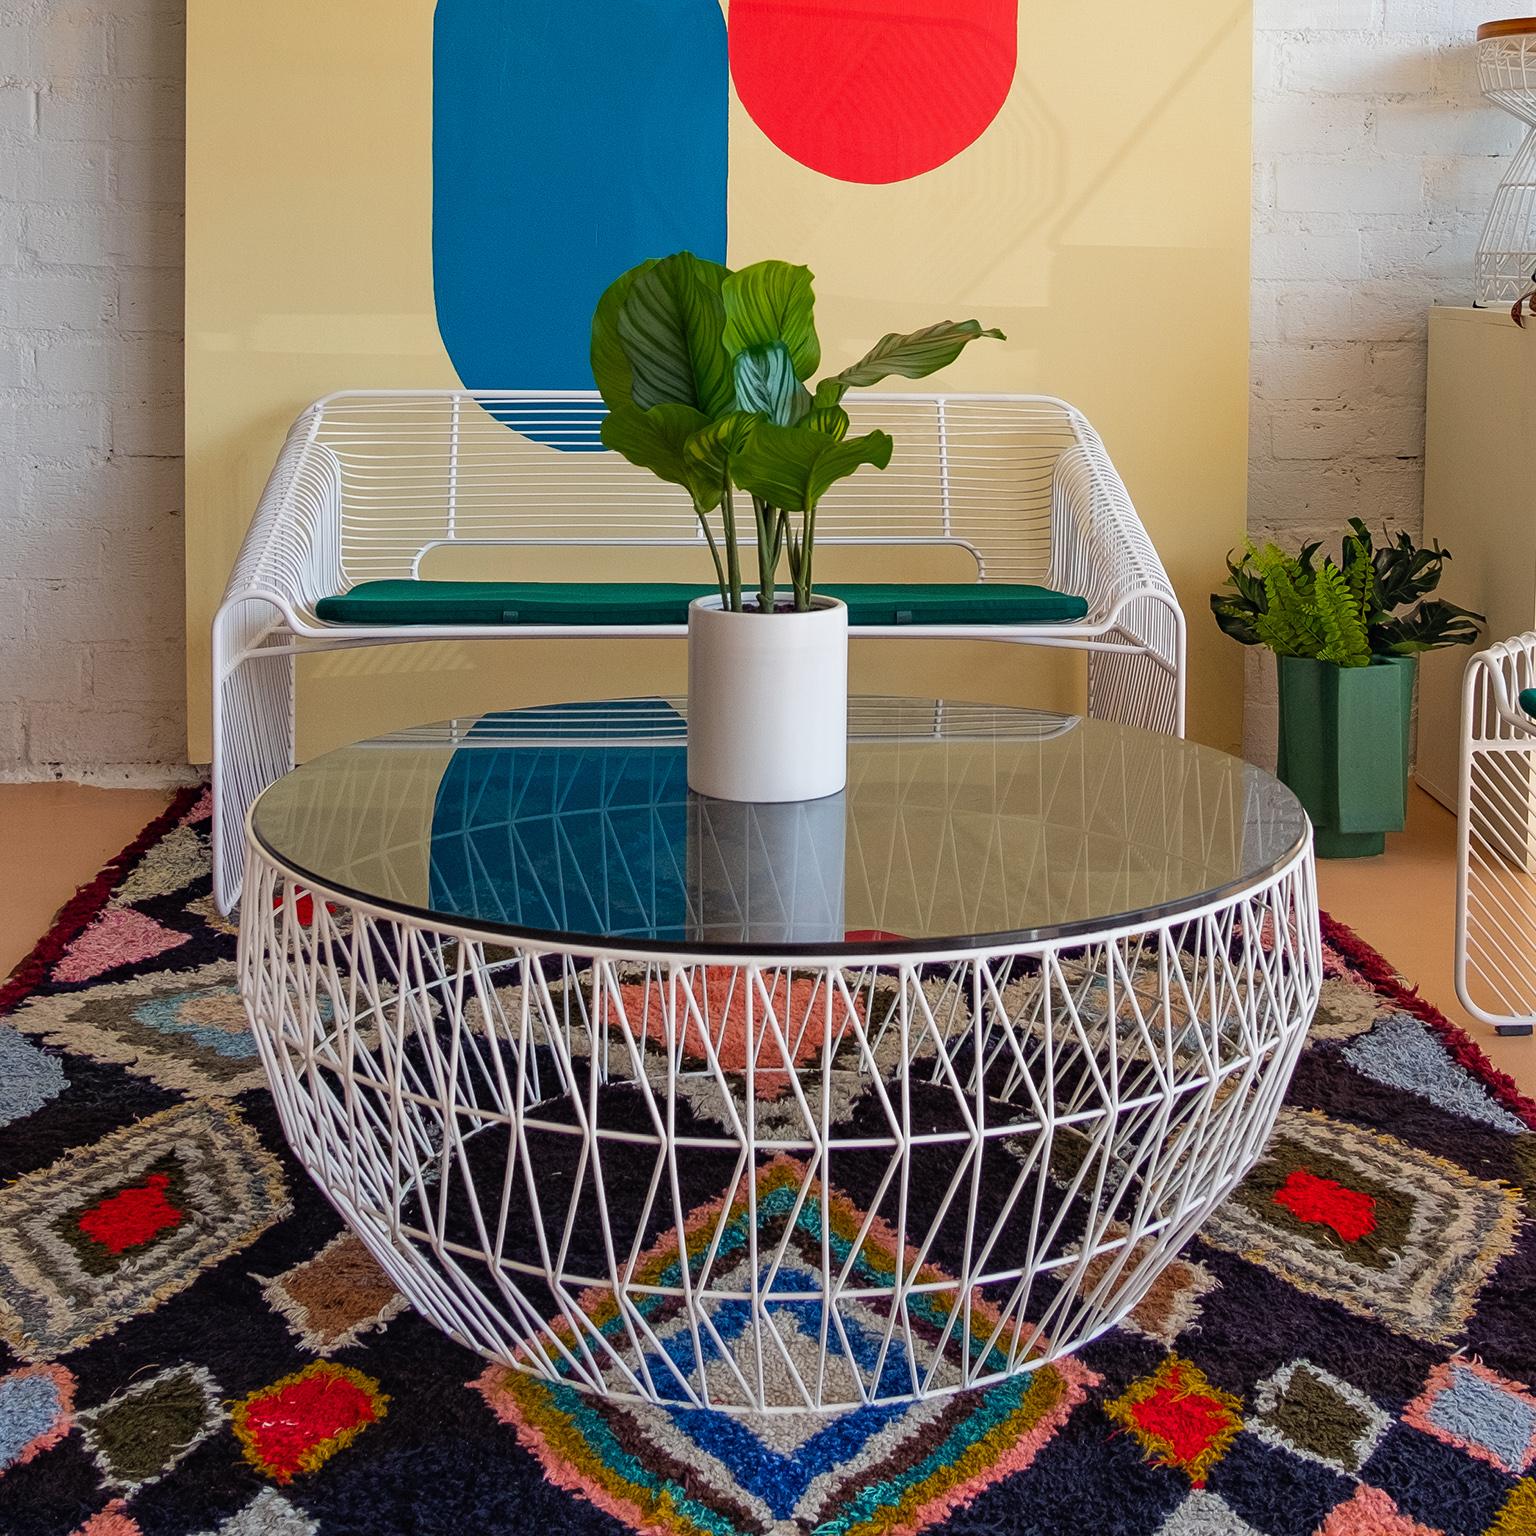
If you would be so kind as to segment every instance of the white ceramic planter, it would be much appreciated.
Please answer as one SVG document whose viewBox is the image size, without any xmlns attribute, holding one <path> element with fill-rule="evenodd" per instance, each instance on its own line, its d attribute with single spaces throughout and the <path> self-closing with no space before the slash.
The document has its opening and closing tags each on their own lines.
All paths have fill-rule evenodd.
<svg viewBox="0 0 1536 1536">
<path fill-rule="evenodd" d="M 689 611 L 688 785 L 695 792 L 721 799 L 758 803 L 808 800 L 834 794 L 845 788 L 847 768 L 847 609 L 839 600 L 815 597 L 811 612 L 765 614 L 724 612 L 718 595 L 694 600 Z"/>
</svg>

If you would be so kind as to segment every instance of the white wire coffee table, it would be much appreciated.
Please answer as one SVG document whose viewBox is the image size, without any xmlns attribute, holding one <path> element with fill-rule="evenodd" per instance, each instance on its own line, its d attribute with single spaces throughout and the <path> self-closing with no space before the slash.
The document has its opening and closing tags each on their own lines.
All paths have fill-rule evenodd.
<svg viewBox="0 0 1536 1536">
<path fill-rule="evenodd" d="M 285 1131 L 296 1155 L 416 1309 L 454 1338 L 489 1357 L 581 1391 L 677 1406 L 792 1414 L 930 1397 L 991 1383 L 1076 1349 L 1120 1320 L 1260 1153 L 1317 1003 L 1321 961 L 1310 830 L 1297 801 L 1269 775 L 1205 747 L 1115 724 L 983 705 L 899 699 L 854 700 L 846 793 L 792 806 L 741 806 L 690 796 L 685 785 L 685 702 L 654 699 L 525 710 L 406 732 L 317 758 L 269 788 L 250 813 L 240 949 L 244 995 Z"/>
</svg>

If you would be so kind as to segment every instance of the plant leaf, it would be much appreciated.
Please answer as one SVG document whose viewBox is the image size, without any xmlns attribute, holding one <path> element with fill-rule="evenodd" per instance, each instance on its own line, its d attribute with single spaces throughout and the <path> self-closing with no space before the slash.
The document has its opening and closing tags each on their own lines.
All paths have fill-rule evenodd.
<svg viewBox="0 0 1536 1536">
<path fill-rule="evenodd" d="M 1318 653 L 1319 659 L 1333 662 L 1342 667 L 1362 667 L 1369 664 L 1370 654 L 1366 628 L 1360 608 L 1343 571 L 1331 560 L 1326 560 L 1317 573 L 1313 589 L 1313 601 L 1325 642 Z"/>
<path fill-rule="evenodd" d="M 691 406 L 665 403 L 643 411 L 631 405 L 611 411 L 602 424 L 601 435 L 604 445 L 639 467 L 688 490 L 697 510 L 702 513 L 713 509 L 722 499 L 723 487 L 710 498 L 711 482 L 699 476 L 685 454 L 685 444 L 708 421 L 704 414 Z"/>
<path fill-rule="evenodd" d="M 807 267 L 772 260 L 755 263 L 729 275 L 724 284 L 722 296 L 726 318 L 723 344 L 733 357 L 747 350 L 780 342 L 787 348 L 797 380 L 805 380 L 820 364 L 820 346 L 814 322 L 813 275 Z"/>
<path fill-rule="evenodd" d="M 710 505 L 719 504 L 731 484 L 732 462 L 761 418 L 749 412 L 736 411 L 699 425 L 689 436 L 683 448 L 690 483 L 698 488 L 693 492 L 697 504 L 700 495 L 713 493 L 715 499 Z"/>
<path fill-rule="evenodd" d="M 823 409 L 839 406 L 849 387 L 840 377 L 834 376 L 821 380 L 816 387 L 813 397 L 813 409 Z"/>
<path fill-rule="evenodd" d="M 1230 594 L 1219 592 L 1211 595 L 1209 600 L 1212 613 L 1223 633 L 1247 646 L 1261 644 L 1254 622 L 1254 616 L 1248 608 Z"/>
<path fill-rule="evenodd" d="M 1418 548 L 1408 534 L 1399 532 L 1395 540 L 1374 551 L 1373 559 L 1377 582 L 1379 606 L 1388 612 L 1424 597 L 1438 586 L 1443 574 L 1444 563 L 1452 556 L 1436 542 L 1427 548 Z"/>
<path fill-rule="evenodd" d="M 825 406 L 817 406 L 813 405 L 801 424 L 811 430 L 816 431 L 840 441 L 846 437 L 850 424 L 850 419 L 846 411 L 837 405 Z"/>
<path fill-rule="evenodd" d="M 730 364 L 722 342 L 725 320 L 721 291 L 728 274 L 726 268 L 683 251 L 637 271 L 619 310 L 616 331 L 632 372 L 631 396 L 634 404 L 644 410 L 662 404 L 681 404 L 694 407 L 713 417 L 731 409 L 735 399 Z"/>
<path fill-rule="evenodd" d="M 1264 581 L 1256 568 L 1255 551 L 1251 544 L 1240 561 L 1234 561 L 1230 550 L 1226 558 L 1229 579 L 1225 587 L 1211 596 L 1210 605 L 1219 627 L 1231 637 L 1246 645 L 1263 644 L 1258 627 L 1268 611 L 1268 599 Z"/>
<path fill-rule="evenodd" d="M 619 335 L 619 316 L 637 278 L 657 264 L 654 260 L 648 260 L 622 274 L 605 290 L 594 313 L 591 342 L 591 366 L 596 385 L 610 411 L 632 405 L 632 368 Z"/>
<path fill-rule="evenodd" d="M 1454 645 L 1469 645 L 1477 642 L 1485 616 L 1441 599 L 1428 599 L 1402 617 L 1391 618 L 1372 629 L 1373 649 L 1403 656 Z"/>
<path fill-rule="evenodd" d="M 1289 556 L 1271 542 L 1261 547 L 1249 546 L 1248 560 L 1263 582 L 1265 593 L 1265 611 L 1255 619 L 1254 626 L 1261 643 L 1278 654 L 1318 658 L 1327 642 L 1315 600 L 1316 577 L 1295 557 Z"/>
<path fill-rule="evenodd" d="M 926 377 L 953 362 L 970 341 L 983 337 L 1005 340 L 1004 332 L 994 329 L 984 329 L 973 319 L 961 322 L 944 321 L 909 334 L 887 333 L 861 360 L 835 376 L 844 386 L 866 387 L 892 375 L 915 379 Z M 834 381 L 828 380 L 818 387 L 818 397 L 822 388 Z"/>
<path fill-rule="evenodd" d="M 841 440 L 806 427 L 779 427 L 759 417 L 755 420 L 731 463 L 735 483 L 773 506 L 792 512 L 809 510 L 819 502 L 831 485 L 868 463 L 883 470 L 890 460 L 894 442 L 886 433 L 876 431 L 857 438 Z"/>
<path fill-rule="evenodd" d="M 735 386 L 735 403 L 738 410 L 758 413 L 777 425 L 794 425 L 811 410 L 811 397 L 797 378 L 787 347 L 780 341 L 761 346 L 755 346 L 736 354 L 733 363 Z"/>
</svg>

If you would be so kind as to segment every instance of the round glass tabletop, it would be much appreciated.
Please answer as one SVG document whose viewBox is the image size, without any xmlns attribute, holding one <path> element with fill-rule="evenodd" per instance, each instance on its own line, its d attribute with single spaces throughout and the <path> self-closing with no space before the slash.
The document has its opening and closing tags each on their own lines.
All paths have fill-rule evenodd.
<svg viewBox="0 0 1536 1536">
<path fill-rule="evenodd" d="M 972 703 L 895 698 L 852 699 L 847 790 L 824 800 L 768 805 L 719 801 L 694 795 L 686 787 L 686 701 L 656 698 L 538 707 L 427 726 L 345 747 L 301 766 L 268 788 L 252 810 L 252 832 L 263 849 L 297 878 L 382 908 L 511 938 L 638 951 L 748 952 L 759 955 L 931 952 L 1064 937 L 1177 915 L 1268 877 L 1299 852 L 1308 829 L 1297 799 L 1271 776 L 1219 751 L 1135 728 L 1059 714 Z"/>
</svg>

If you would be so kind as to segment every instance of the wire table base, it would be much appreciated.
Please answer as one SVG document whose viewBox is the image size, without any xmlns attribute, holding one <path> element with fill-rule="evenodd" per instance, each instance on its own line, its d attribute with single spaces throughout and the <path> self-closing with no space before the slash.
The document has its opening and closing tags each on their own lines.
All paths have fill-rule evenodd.
<svg viewBox="0 0 1536 1536">
<path fill-rule="evenodd" d="M 1257 1158 L 1270 1132 L 1318 1000 L 1322 956 L 1310 840 L 1267 878 L 1172 918 L 1053 942 L 879 956 L 698 956 L 526 943 L 387 911 L 297 877 L 250 839 L 239 961 L 247 1007 L 286 1134 L 299 1160 L 413 1306 L 462 1345 L 555 1383 L 616 1398 L 737 1412 L 798 1413 L 925 1399 L 995 1382 L 1075 1350 L 1121 1320 Z"/>
</svg>

